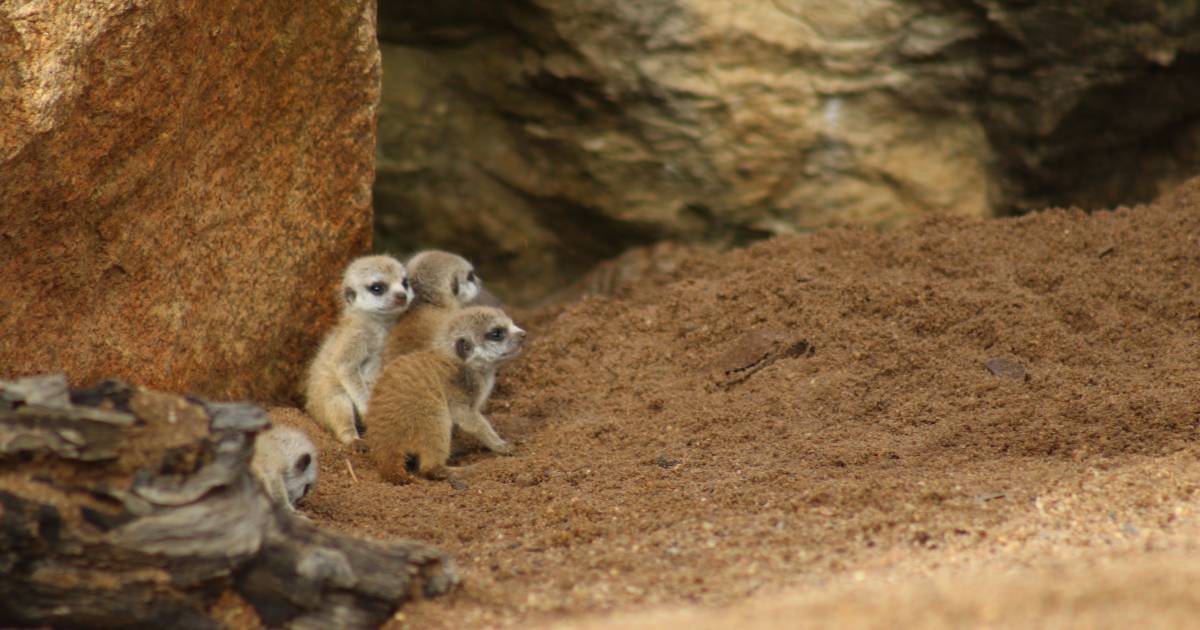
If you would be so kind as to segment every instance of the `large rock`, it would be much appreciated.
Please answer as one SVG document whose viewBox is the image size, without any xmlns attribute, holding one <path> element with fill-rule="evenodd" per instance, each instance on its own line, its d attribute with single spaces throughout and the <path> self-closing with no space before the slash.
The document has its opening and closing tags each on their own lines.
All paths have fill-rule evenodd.
<svg viewBox="0 0 1200 630">
<path fill-rule="evenodd" d="M 1200 164 L 1200 57 L 1198 3 L 1143 0 L 1049 3 L 1000 0 L 949 3 L 920 0 L 817 1 L 593 0 L 416 3 L 384 0 L 380 14 L 385 74 L 376 198 L 380 242 L 399 251 L 429 244 L 461 249 L 480 262 L 488 280 L 511 299 L 526 300 L 550 291 L 604 257 L 663 237 L 728 242 L 853 220 L 887 226 L 937 212 L 975 215 L 1080 200 L 1101 206 L 1148 199 Z"/>
<path fill-rule="evenodd" d="M 0 377 L 63 369 L 77 385 L 111 374 L 155 387 L 221 398 L 288 399 L 317 338 L 336 310 L 331 288 L 348 258 L 370 247 L 374 117 L 380 71 L 373 1 L 293 4 L 280 2 L 104 0 L 69 2 L 19 0 L 0 4 L 0 203 Z"/>
</svg>

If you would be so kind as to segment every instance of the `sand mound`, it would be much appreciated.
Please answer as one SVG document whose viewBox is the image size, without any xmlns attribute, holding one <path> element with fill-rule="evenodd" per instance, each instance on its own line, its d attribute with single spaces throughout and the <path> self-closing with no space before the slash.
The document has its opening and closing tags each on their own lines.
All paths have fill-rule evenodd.
<svg viewBox="0 0 1200 630">
<path fill-rule="evenodd" d="M 397 623 L 443 627 L 550 620 L 658 605 L 721 605 L 799 587 L 821 602 L 796 604 L 804 614 L 841 614 L 840 583 L 890 584 L 935 608 L 955 602 L 910 583 L 933 571 L 986 572 L 962 587 L 977 604 L 990 575 L 1105 554 L 1187 545 L 1200 474 L 1195 447 L 1200 414 L 1200 185 L 1196 183 L 1152 206 L 1093 214 L 1060 210 L 1008 221 L 935 220 L 889 234 L 846 229 L 778 239 L 717 257 L 700 253 L 676 265 L 669 282 L 648 282 L 617 298 L 593 298 L 526 318 L 536 323 L 527 353 L 503 374 L 488 411 L 499 431 L 519 444 L 513 458 L 470 452 L 463 461 L 476 462 L 464 486 L 428 482 L 395 487 L 380 482 L 367 463 L 319 435 L 323 481 L 304 509 L 322 526 L 381 537 L 410 537 L 440 546 L 456 556 L 466 579 L 461 594 L 407 608 Z M 304 424 L 300 414 L 277 409 L 281 421 Z M 1025 592 L 998 588 L 995 603 Z"/>
</svg>

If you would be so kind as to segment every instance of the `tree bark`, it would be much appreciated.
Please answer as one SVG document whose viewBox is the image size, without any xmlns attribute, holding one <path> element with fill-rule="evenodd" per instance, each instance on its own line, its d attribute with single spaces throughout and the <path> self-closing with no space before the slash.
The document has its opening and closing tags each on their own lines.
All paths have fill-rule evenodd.
<svg viewBox="0 0 1200 630">
<path fill-rule="evenodd" d="M 214 403 L 136 388 L 116 381 L 69 393 L 62 375 L 0 382 L 0 624 L 212 628 L 224 625 L 213 613 L 217 599 L 231 591 L 253 607 L 261 622 L 273 627 L 369 627 L 379 625 L 409 598 L 444 594 L 459 583 L 452 560 L 440 551 L 415 542 L 375 542 L 327 532 L 271 502 L 249 470 L 255 435 L 270 425 L 263 410 L 249 405 Z"/>
</svg>

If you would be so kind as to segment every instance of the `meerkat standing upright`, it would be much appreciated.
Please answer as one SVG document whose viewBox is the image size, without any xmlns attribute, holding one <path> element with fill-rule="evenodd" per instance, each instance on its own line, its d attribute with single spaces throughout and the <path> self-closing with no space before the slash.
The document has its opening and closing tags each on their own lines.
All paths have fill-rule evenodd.
<svg viewBox="0 0 1200 630">
<path fill-rule="evenodd" d="M 308 493 L 316 482 L 318 473 L 317 451 L 307 436 L 301 430 L 291 427 L 278 425 L 257 435 L 250 470 L 262 483 L 270 499 L 294 511 L 296 503 Z"/>
<path fill-rule="evenodd" d="M 408 313 L 391 329 L 382 356 L 385 365 L 399 355 L 429 347 L 438 328 L 446 316 L 471 302 L 481 293 L 481 282 L 470 262 L 460 256 L 440 250 L 430 250 L 415 254 L 406 264 L 415 294 L 414 304 Z"/>
<path fill-rule="evenodd" d="M 409 473 L 418 473 L 431 478 L 444 477 L 450 470 L 446 465 L 450 452 L 452 427 L 456 426 L 479 439 L 490 450 L 500 453 L 511 453 L 511 446 L 498 435 L 481 411 L 493 388 L 497 368 L 518 354 L 525 334 L 502 310 L 473 305 L 448 316 L 439 328 L 431 348 L 401 355 L 385 366 L 373 394 L 367 418 L 371 429 L 366 438 L 374 464 L 386 480 L 398 482 L 407 478 Z"/>
<path fill-rule="evenodd" d="M 346 269 L 340 289 L 340 298 L 343 303 L 340 319 L 324 340 L 309 369 L 306 391 L 306 409 L 313 418 L 344 444 L 354 443 L 361 438 L 359 423 L 366 413 L 370 394 L 382 364 L 381 355 L 388 331 L 412 303 L 414 295 L 404 264 L 389 256 L 366 256 L 353 261 Z"/>
</svg>

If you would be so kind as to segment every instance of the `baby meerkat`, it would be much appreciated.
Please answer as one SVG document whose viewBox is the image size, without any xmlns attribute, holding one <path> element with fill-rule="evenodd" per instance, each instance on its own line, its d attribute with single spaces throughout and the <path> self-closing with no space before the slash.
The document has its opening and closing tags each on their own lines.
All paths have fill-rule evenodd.
<svg viewBox="0 0 1200 630">
<path fill-rule="evenodd" d="M 355 260 L 347 267 L 340 289 L 340 298 L 343 302 L 342 313 L 336 326 L 328 333 L 309 369 L 306 390 L 306 409 L 313 418 L 344 444 L 358 443 L 361 447 L 359 424 L 366 413 L 371 390 L 378 376 L 382 363 L 382 352 L 388 331 L 412 303 L 414 296 L 404 264 L 389 256 L 366 256 Z"/>
<path fill-rule="evenodd" d="M 408 260 L 407 267 L 415 295 L 414 304 L 407 314 L 394 326 L 388 336 L 383 355 L 383 361 L 385 365 L 396 357 L 406 353 L 428 348 L 432 344 L 434 336 L 446 316 L 469 303 L 481 294 L 481 282 L 470 262 L 460 256 L 440 250 L 431 250 L 418 253 Z"/>
<path fill-rule="evenodd" d="M 371 429 L 366 438 L 374 464 L 386 481 L 401 482 L 408 479 L 408 473 L 418 473 L 430 478 L 442 478 L 453 469 L 445 466 L 450 454 L 452 426 L 456 426 L 477 438 L 490 450 L 500 453 L 511 453 L 511 446 L 498 436 L 481 411 L 493 388 L 497 368 L 519 354 L 525 334 L 503 311 L 491 307 L 474 306 L 464 308 L 446 318 L 436 334 L 431 348 L 402 355 L 385 366 L 373 395 L 367 418 Z"/>
<path fill-rule="evenodd" d="M 316 483 L 318 473 L 317 452 L 309 438 L 300 430 L 285 426 L 276 426 L 257 435 L 251 466 L 252 473 L 261 480 L 269 498 L 294 511 L 296 503 L 306 495 Z"/>
</svg>

